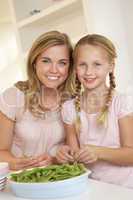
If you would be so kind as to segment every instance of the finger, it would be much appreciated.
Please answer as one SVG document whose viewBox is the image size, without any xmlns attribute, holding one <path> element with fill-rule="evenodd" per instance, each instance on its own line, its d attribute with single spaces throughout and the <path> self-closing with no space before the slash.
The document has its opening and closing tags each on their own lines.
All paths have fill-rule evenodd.
<svg viewBox="0 0 133 200">
<path fill-rule="evenodd" d="M 86 153 L 82 154 L 82 155 L 79 159 L 80 162 L 89 163 L 95 162 L 97 159 L 96 155 L 91 153 L 89 154 L 84 154 Z"/>
<path fill-rule="evenodd" d="M 56 157 L 58 162 L 59 161 L 64 162 L 68 162 L 68 159 L 63 155 L 65 154 L 60 154 L 62 153 L 58 154 Z"/>
<path fill-rule="evenodd" d="M 33 160 L 27 159 L 25 160 L 21 159 L 23 160 L 18 160 L 20 161 L 16 163 L 16 165 L 19 169 L 24 168 L 30 167 L 31 166 L 37 163 L 37 160 Z"/>
<path fill-rule="evenodd" d="M 39 162 L 49 160 L 51 159 L 51 157 L 47 155 L 48 156 L 45 155 L 43 156 L 41 156 L 37 158 L 38 163 Z"/>
<path fill-rule="evenodd" d="M 66 148 L 59 150 L 60 151 L 56 154 L 60 153 L 58 154 L 61 155 L 63 158 L 63 156 L 68 159 L 73 159 L 73 157 L 74 156 L 70 155 L 71 151 L 70 148 Z"/>
<path fill-rule="evenodd" d="M 83 162 L 86 164 L 90 164 L 96 162 L 97 160 L 98 159 L 94 158 L 92 159 L 91 159 L 87 161 L 87 160 Z"/>
<path fill-rule="evenodd" d="M 57 154 L 56 157 L 56 158 L 59 163 L 68 163 L 69 161 L 69 160 L 65 155 L 64 157 L 64 153 L 63 155 L 61 152 Z"/>
<path fill-rule="evenodd" d="M 79 151 L 75 153 L 75 159 L 78 160 L 81 156 L 82 158 L 82 154 L 85 154 L 83 153 L 87 151 L 84 149 L 80 149 Z"/>
<path fill-rule="evenodd" d="M 63 160 L 59 158 L 57 158 L 57 162 L 60 164 L 65 164 L 69 163 L 68 160 Z"/>
<path fill-rule="evenodd" d="M 44 160 L 36 164 L 34 165 L 38 167 L 39 167 L 51 165 L 53 163 L 49 160 Z"/>
<path fill-rule="evenodd" d="M 72 156 L 66 152 L 58 152 L 60 153 L 56 156 L 58 157 L 62 160 L 66 161 L 64 160 L 68 161 L 72 161 L 71 162 L 74 160 L 73 156 Z"/>
<path fill-rule="evenodd" d="M 91 152 L 87 151 L 89 150 L 84 149 L 84 151 L 82 151 L 77 155 L 75 156 L 77 157 L 75 157 L 77 161 L 82 162 L 87 162 L 85 161 L 91 160 L 95 158 L 95 155 Z"/>
</svg>

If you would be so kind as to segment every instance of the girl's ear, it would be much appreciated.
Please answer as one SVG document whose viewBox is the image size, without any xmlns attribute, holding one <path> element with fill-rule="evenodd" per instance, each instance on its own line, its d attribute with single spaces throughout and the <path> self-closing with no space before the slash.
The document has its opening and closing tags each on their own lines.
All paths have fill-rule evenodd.
<svg viewBox="0 0 133 200">
<path fill-rule="evenodd" d="M 115 64 L 113 62 L 112 64 L 111 62 L 110 67 L 109 73 L 113 73 L 114 71 Z"/>
</svg>

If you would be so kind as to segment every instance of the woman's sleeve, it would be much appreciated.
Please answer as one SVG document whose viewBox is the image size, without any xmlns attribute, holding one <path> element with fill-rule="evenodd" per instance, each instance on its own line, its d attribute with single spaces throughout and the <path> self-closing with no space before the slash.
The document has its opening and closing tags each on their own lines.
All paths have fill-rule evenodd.
<svg viewBox="0 0 133 200">
<path fill-rule="evenodd" d="M 0 95 L 0 112 L 1 112 L 10 119 L 14 121 L 16 118 L 18 110 L 20 110 L 20 108 L 24 107 L 24 95 L 20 90 L 15 87 L 12 87 L 7 89 L 2 93 Z"/>
<path fill-rule="evenodd" d="M 76 118 L 76 114 L 75 109 L 74 100 L 71 100 L 67 101 L 63 104 L 61 113 L 62 115 L 63 122 L 67 124 L 71 124 L 69 125 L 73 124 Z"/>
<path fill-rule="evenodd" d="M 133 116 L 133 96 L 129 95 L 122 95 L 119 100 L 119 108 L 118 117 L 119 119 L 125 117 L 126 116 L 130 116 L 128 115 Z"/>
</svg>

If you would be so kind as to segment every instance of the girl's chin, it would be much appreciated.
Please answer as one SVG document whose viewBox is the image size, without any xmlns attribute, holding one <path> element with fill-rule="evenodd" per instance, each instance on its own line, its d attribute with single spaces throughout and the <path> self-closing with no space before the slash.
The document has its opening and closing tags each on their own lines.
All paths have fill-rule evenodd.
<svg viewBox="0 0 133 200">
<path fill-rule="evenodd" d="M 95 82 L 94 81 L 92 82 L 87 82 L 87 81 L 83 83 L 84 87 L 87 89 L 95 89 L 97 86 Z"/>
</svg>

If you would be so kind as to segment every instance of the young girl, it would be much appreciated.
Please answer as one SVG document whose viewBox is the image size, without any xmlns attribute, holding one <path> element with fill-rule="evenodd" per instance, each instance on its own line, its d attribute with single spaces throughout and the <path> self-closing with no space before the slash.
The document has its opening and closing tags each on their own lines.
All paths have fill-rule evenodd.
<svg viewBox="0 0 133 200">
<path fill-rule="evenodd" d="M 56 31 L 51 31 L 40 35 L 33 44 L 28 56 L 27 67 L 27 73 L 28 77 L 27 81 L 19 82 L 14 85 L 14 87 L 9 88 L 0 95 L 0 161 L 4 161 L 9 162 L 10 168 L 16 170 L 30 167 L 41 166 L 51 164 L 57 147 L 64 142 L 65 135 L 60 113 L 60 107 L 63 100 L 62 97 L 66 87 L 66 83 L 68 76 L 72 69 L 72 49 L 71 44 L 67 35 Z"/>
<path fill-rule="evenodd" d="M 71 83 L 73 93 L 75 98 L 64 103 L 62 111 L 62 115 L 66 130 L 68 146 L 64 146 L 58 150 L 57 157 L 58 161 L 62 163 L 75 161 L 82 162 L 92 170 L 91 177 L 94 179 L 125 186 L 133 188 L 133 114 L 133 100 L 130 96 L 122 95 L 115 91 L 115 83 L 114 70 L 116 54 L 115 48 L 111 41 L 105 37 L 100 35 L 92 34 L 81 38 L 75 47 L 73 57 L 74 55 L 74 64 L 75 68 L 73 74 L 73 78 L 75 74 L 75 86 L 73 86 L 74 80 Z M 109 85 L 107 81 L 109 76 Z"/>
</svg>

